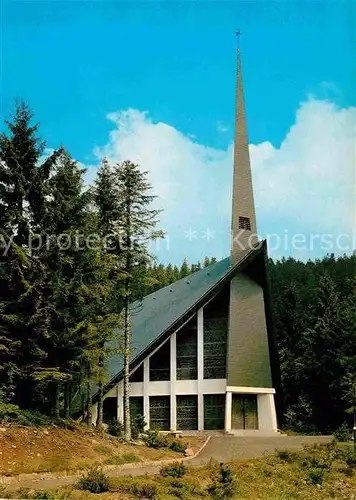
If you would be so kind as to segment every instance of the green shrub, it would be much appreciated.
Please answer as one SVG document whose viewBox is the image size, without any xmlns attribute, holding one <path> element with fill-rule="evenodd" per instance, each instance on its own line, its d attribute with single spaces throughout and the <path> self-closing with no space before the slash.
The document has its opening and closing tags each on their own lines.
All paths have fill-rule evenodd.
<svg viewBox="0 0 356 500">
<path fill-rule="evenodd" d="M 162 435 L 159 434 L 158 431 L 154 430 L 150 430 L 147 435 L 146 440 L 147 447 L 159 449 L 157 448 L 163 448 L 168 446 L 168 441 L 166 437 Z"/>
<path fill-rule="evenodd" d="M 164 477 L 168 477 L 179 478 L 183 477 L 187 471 L 187 467 L 181 462 L 175 462 L 175 463 L 168 465 L 164 467 L 160 470 L 160 474 Z"/>
<path fill-rule="evenodd" d="M 227 465 L 221 464 L 220 465 L 217 479 L 210 485 L 208 486 L 207 491 L 212 498 L 216 500 L 225 500 L 234 497 L 237 489 L 235 479 L 232 471 Z"/>
<path fill-rule="evenodd" d="M 141 481 L 140 483 L 134 483 L 130 489 L 131 493 L 135 495 L 135 497 L 140 499 L 155 500 L 157 495 L 157 485 L 154 483 L 150 481 L 144 482 Z"/>
<path fill-rule="evenodd" d="M 352 468 L 356 468 L 356 452 L 350 448 L 345 454 L 345 461 L 348 466 Z"/>
<path fill-rule="evenodd" d="M 169 444 L 169 449 L 175 452 L 182 453 L 184 453 L 187 447 L 185 443 L 180 441 L 176 439 L 173 439 Z"/>
<path fill-rule="evenodd" d="M 344 467 L 340 469 L 340 472 L 347 476 L 348 477 L 353 477 L 354 473 L 354 472 L 353 468 L 349 467 Z"/>
<path fill-rule="evenodd" d="M 276 450 L 276 456 L 282 461 L 288 462 L 291 463 L 295 461 L 296 461 L 297 454 L 294 452 L 286 449 Z"/>
<path fill-rule="evenodd" d="M 76 484 L 78 489 L 88 491 L 92 493 L 98 493 L 107 492 L 109 489 L 109 479 L 107 475 L 99 468 L 94 466 L 84 475 L 80 478 Z"/>
<path fill-rule="evenodd" d="M 118 420 L 114 418 L 108 424 L 107 430 L 110 435 L 117 437 L 121 437 L 123 434 L 124 428 L 122 423 Z"/>
<path fill-rule="evenodd" d="M 303 450 L 296 455 L 300 459 L 301 465 L 307 468 L 316 468 L 330 470 L 334 461 L 337 456 L 337 449 L 333 443 L 325 444 L 315 444 L 311 446 L 305 446 Z"/>
<path fill-rule="evenodd" d="M 52 420 L 47 416 L 35 411 L 22 410 L 16 405 L 5 403 L 0 401 L 0 422 L 12 422 L 19 425 L 30 426 L 44 426 L 52 424 Z"/>
<path fill-rule="evenodd" d="M 146 425 L 147 425 L 144 419 L 144 415 L 136 415 L 136 417 L 132 418 L 131 421 L 131 436 L 134 440 L 138 439 L 140 435 L 144 433 Z"/>
<path fill-rule="evenodd" d="M 308 476 L 309 480 L 312 484 L 317 485 L 317 484 L 322 485 L 323 481 L 325 477 L 325 470 L 320 468 L 310 468 L 308 471 Z"/>
<path fill-rule="evenodd" d="M 46 491 L 38 491 L 40 492 L 36 492 L 35 500 L 52 500 L 55 498 L 53 494 L 53 493 Z"/>
<path fill-rule="evenodd" d="M 351 437 L 351 432 L 347 424 L 344 422 L 339 428 L 335 430 L 333 434 L 337 441 L 342 442 L 346 442 L 350 441 Z"/>
<path fill-rule="evenodd" d="M 17 492 L 18 496 L 18 498 L 24 499 L 28 499 L 31 498 L 31 490 L 29 488 L 25 487 L 21 487 Z"/>
</svg>

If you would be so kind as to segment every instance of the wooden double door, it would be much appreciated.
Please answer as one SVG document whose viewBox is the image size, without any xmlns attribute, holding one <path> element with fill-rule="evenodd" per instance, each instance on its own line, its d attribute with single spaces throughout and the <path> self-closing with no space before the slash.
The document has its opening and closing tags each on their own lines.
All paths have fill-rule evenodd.
<svg viewBox="0 0 356 500">
<path fill-rule="evenodd" d="M 236 430 L 239 429 L 258 429 L 257 397 L 256 395 L 252 395 L 232 394 L 232 405 L 231 424 L 231 428 Z"/>
</svg>

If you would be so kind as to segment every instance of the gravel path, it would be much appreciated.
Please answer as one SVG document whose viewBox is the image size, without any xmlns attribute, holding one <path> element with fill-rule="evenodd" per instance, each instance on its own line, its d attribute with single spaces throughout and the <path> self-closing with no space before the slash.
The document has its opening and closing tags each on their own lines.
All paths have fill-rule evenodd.
<svg viewBox="0 0 356 500">
<path fill-rule="evenodd" d="M 247 437 L 227 436 L 215 436 L 210 439 L 207 445 L 198 456 L 188 461 L 188 465 L 199 466 L 208 463 L 211 458 L 221 462 L 229 461 L 237 459 L 245 459 L 254 458 L 262 456 L 266 453 L 273 453 L 277 449 L 297 449 L 306 444 L 330 442 L 331 437 L 327 436 L 308 436 L 304 437 L 296 436 Z M 74 483 L 79 477 L 74 475 L 59 477 L 53 477 L 53 475 L 40 475 L 33 474 L 20 477 L 17 481 L 14 477 L 10 479 L 7 478 L 2 482 L 0 477 L 0 486 L 2 484 L 17 488 L 22 487 L 41 489 L 54 488 Z M 127 464 L 123 466 L 107 468 L 106 473 L 111 477 L 115 477 L 131 475 L 131 476 L 154 475 L 159 473 L 162 463 L 155 464 Z"/>
</svg>

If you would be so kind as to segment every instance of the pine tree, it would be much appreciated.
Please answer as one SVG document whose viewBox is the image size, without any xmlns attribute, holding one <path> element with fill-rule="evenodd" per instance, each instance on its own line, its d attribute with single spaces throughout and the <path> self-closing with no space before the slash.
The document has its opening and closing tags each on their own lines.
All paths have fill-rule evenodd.
<svg viewBox="0 0 356 500">
<path fill-rule="evenodd" d="M 163 264 L 159 264 L 155 269 L 155 276 L 154 276 L 157 282 L 157 289 L 162 288 L 168 284 L 169 282 L 169 277 L 167 274 L 167 270 Z"/>
<path fill-rule="evenodd" d="M 179 272 L 179 277 L 180 279 L 185 277 L 189 275 L 190 274 L 190 270 L 187 261 L 186 257 L 183 261 L 182 265 Z"/>
<path fill-rule="evenodd" d="M 129 390 L 129 368 L 131 352 L 131 323 L 129 306 L 135 282 L 141 282 L 147 279 L 146 268 L 150 258 L 147 249 L 147 243 L 151 240 L 163 236 L 163 232 L 155 230 L 159 211 L 152 209 L 151 204 L 155 197 L 151 192 L 151 186 L 147 180 L 147 172 L 141 172 L 137 165 L 129 161 L 125 161 L 115 166 L 115 177 L 118 191 L 119 209 L 121 216 L 121 227 L 124 261 L 122 270 L 125 276 L 123 290 L 124 306 L 123 310 L 124 336 L 124 431 L 125 439 L 129 440 L 131 436 L 130 421 Z"/>
<path fill-rule="evenodd" d="M 115 173 L 105 158 L 98 172 L 93 191 L 93 199 L 97 210 L 98 230 L 102 241 L 101 258 L 106 264 L 108 283 L 107 289 L 108 293 L 102 304 L 106 317 L 106 323 L 101 325 L 100 344 L 98 348 L 100 352 L 97 362 L 98 384 L 98 401 L 97 426 L 101 427 L 103 423 L 103 388 L 105 377 L 104 358 L 116 353 L 121 352 L 122 348 L 118 330 L 120 323 L 119 315 L 123 306 L 122 293 L 123 278 L 121 270 L 124 264 L 122 248 L 120 200 Z M 111 348 L 107 347 L 110 341 Z"/>
<path fill-rule="evenodd" d="M 174 281 L 175 281 L 179 280 L 180 276 L 180 274 L 179 269 L 177 265 L 174 265 L 173 269 L 173 273 Z"/>
<path fill-rule="evenodd" d="M 167 285 L 173 283 L 175 280 L 175 276 L 172 264 L 170 262 L 165 269 L 166 279 L 166 283 Z"/>
<path fill-rule="evenodd" d="M 41 243 L 36 253 L 42 264 L 46 277 L 43 291 L 46 298 L 43 308 L 45 312 L 42 318 L 47 324 L 48 332 L 43 343 L 43 348 L 46 353 L 46 358 L 39 368 L 35 370 L 33 376 L 36 381 L 49 390 L 54 414 L 58 419 L 60 412 L 60 401 L 65 386 L 67 394 L 67 405 L 65 411 L 68 416 L 70 401 L 68 395 L 73 379 L 73 370 L 79 359 L 82 339 L 78 338 L 75 331 L 77 323 L 80 322 L 82 313 L 78 299 L 78 294 L 83 278 L 82 268 L 85 257 L 86 248 L 79 249 L 78 235 L 86 236 L 86 228 L 88 217 L 89 194 L 83 191 L 83 172 L 64 149 L 60 149 L 47 186 L 46 209 L 42 228 L 43 232 L 39 236 Z"/>
<path fill-rule="evenodd" d="M 7 388 L 6 398 L 11 400 L 26 408 L 33 406 L 34 381 L 32 375 L 34 369 L 47 354 L 40 348 L 40 341 L 45 333 L 46 325 L 38 321 L 42 314 L 41 310 L 43 300 L 40 284 L 44 278 L 40 263 L 31 256 L 30 242 L 33 232 L 37 230 L 44 212 L 44 188 L 55 154 L 39 166 L 40 157 L 44 149 L 44 144 L 37 136 L 38 125 L 31 125 L 32 114 L 27 105 L 21 102 L 17 107 L 12 121 L 6 121 L 10 133 L 0 135 L 0 223 L 1 229 L 0 282 L 0 326 L 2 341 L 8 359 L 1 362 L 1 385 Z"/>
<path fill-rule="evenodd" d="M 210 264 L 210 258 L 206 256 L 204 259 L 204 267 L 208 267 Z"/>
</svg>

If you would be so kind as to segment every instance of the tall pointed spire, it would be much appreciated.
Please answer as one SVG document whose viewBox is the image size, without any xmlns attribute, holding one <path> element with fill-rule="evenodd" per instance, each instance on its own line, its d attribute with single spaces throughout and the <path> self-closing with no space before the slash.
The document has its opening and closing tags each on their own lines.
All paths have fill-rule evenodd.
<svg viewBox="0 0 356 500">
<path fill-rule="evenodd" d="M 241 61 L 240 50 L 238 46 L 237 53 L 237 76 L 236 99 L 235 133 L 234 156 L 233 190 L 232 203 L 232 221 L 231 232 L 232 232 L 231 255 L 234 263 L 243 250 L 250 249 L 252 245 L 257 242 L 257 232 L 255 212 L 249 151 L 248 140 L 243 91 Z"/>
</svg>

